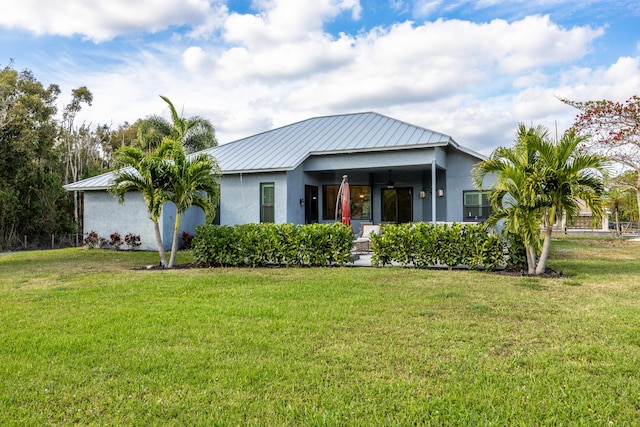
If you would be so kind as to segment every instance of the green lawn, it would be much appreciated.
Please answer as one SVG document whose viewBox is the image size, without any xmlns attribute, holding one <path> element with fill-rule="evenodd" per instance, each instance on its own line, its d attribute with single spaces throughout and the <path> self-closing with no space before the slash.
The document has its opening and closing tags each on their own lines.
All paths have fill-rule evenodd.
<svg viewBox="0 0 640 427">
<path fill-rule="evenodd" d="M 464 271 L 424 271 L 400 268 L 184 269 L 169 271 L 131 269 L 157 262 L 157 254 L 74 249 L 0 255 L 0 425 L 327 425 L 389 426 L 426 425 L 569 425 L 602 426 L 637 425 L 640 421 L 640 243 L 610 239 L 566 238 L 554 242 L 550 266 L 567 277 L 543 279 Z M 178 262 L 191 262 L 188 252 Z"/>
</svg>

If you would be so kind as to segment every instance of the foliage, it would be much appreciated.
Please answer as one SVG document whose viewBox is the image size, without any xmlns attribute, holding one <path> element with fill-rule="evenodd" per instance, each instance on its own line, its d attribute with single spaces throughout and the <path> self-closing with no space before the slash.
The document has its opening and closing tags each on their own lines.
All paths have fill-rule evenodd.
<svg viewBox="0 0 640 427">
<path fill-rule="evenodd" d="M 381 234 L 371 236 L 372 264 L 378 266 L 383 266 L 396 262 L 402 265 L 412 264 L 417 268 L 426 268 L 440 266 L 447 266 L 450 270 L 454 267 L 463 265 L 470 269 L 479 269 L 494 270 L 500 266 L 505 265 L 503 245 L 499 237 L 489 233 L 485 225 L 479 224 L 440 224 L 416 223 L 408 224 L 388 225 L 384 227 Z"/>
<path fill-rule="evenodd" d="M 577 147 L 584 139 L 569 129 L 557 143 L 550 140 L 548 130 L 541 126 L 527 128 L 520 123 L 516 136 L 516 145 L 512 148 L 500 147 L 493 152 L 490 158 L 476 165 L 473 172 L 475 186 L 482 190 L 486 176 L 491 175 L 496 178 L 490 196 L 493 212 L 488 222 L 494 226 L 500 223 L 504 232 L 518 235 L 524 243 L 527 261 L 528 274 L 540 274 L 546 272 L 546 264 L 550 249 L 552 229 L 555 223 L 565 215 L 569 219 L 579 213 L 579 201 L 584 202 L 591 210 L 596 219 L 603 211 L 603 193 L 602 172 L 607 164 L 602 157 L 580 152 Z M 541 229 L 544 225 L 544 241 L 541 246 Z"/>
<path fill-rule="evenodd" d="M 108 239 L 100 236 L 94 229 L 89 232 L 85 233 L 85 237 L 83 241 L 84 246 L 89 249 L 101 248 L 106 247 L 110 247 L 117 251 L 119 250 L 124 243 L 132 250 L 133 250 L 141 245 L 140 236 L 129 233 L 123 239 L 117 231 L 110 234 Z"/>
<path fill-rule="evenodd" d="M 124 242 L 121 236 L 118 232 L 113 232 L 115 233 L 110 234 L 110 238 L 108 242 L 109 245 L 116 250 L 119 250 L 122 245 Z"/>
<path fill-rule="evenodd" d="M 208 221 L 212 221 L 215 215 L 215 211 L 219 198 L 218 168 L 215 159 L 206 154 L 195 154 L 187 157 L 184 147 L 180 141 L 168 139 L 162 144 L 167 146 L 167 161 L 161 162 L 159 166 L 159 182 L 154 185 L 162 191 L 162 200 L 172 202 L 176 208 L 171 254 L 168 266 L 170 268 L 174 267 L 178 248 L 178 234 L 182 214 L 193 205 L 203 209 Z"/>
<path fill-rule="evenodd" d="M 160 96 L 167 104 L 170 110 L 172 120 L 169 121 L 160 116 L 151 116 L 139 122 L 137 127 L 138 131 L 138 143 L 141 148 L 148 151 L 158 148 L 164 140 L 169 139 L 181 142 L 189 154 L 190 153 L 217 146 L 217 141 L 215 137 L 215 129 L 209 120 L 199 116 L 184 118 L 180 116 L 172 103 L 167 97 Z"/>
<path fill-rule="evenodd" d="M 28 71 L 18 72 L 8 66 L 0 70 L 0 249 L 7 246 L 19 236 L 30 235 L 45 235 L 73 233 L 74 228 L 71 218 L 70 199 L 62 187 L 62 171 L 55 146 L 57 129 L 55 118 L 57 110 L 55 104 L 60 91 L 57 85 L 50 85 L 46 88 Z"/>
<path fill-rule="evenodd" d="M 146 207 L 149 218 L 154 224 L 154 232 L 161 265 L 166 266 L 167 262 L 159 226 L 159 221 L 162 211 L 162 206 L 166 200 L 166 196 L 163 190 L 163 165 L 168 152 L 172 147 L 172 143 L 166 142 L 148 155 L 138 148 L 125 146 L 120 148 L 115 155 L 119 163 L 126 167 L 115 173 L 114 178 L 108 188 L 108 192 L 112 194 L 120 203 L 124 203 L 126 194 L 131 191 L 138 191 L 141 195 Z"/>
<path fill-rule="evenodd" d="M 141 240 L 140 235 L 134 235 L 133 233 L 129 233 L 125 236 L 124 240 L 125 244 L 132 250 L 134 250 L 140 246 L 141 246 Z"/>
<path fill-rule="evenodd" d="M 616 232 L 619 235 L 634 222 L 638 222 L 638 212 L 637 193 L 635 184 L 638 180 L 636 171 L 628 170 L 609 178 L 607 182 L 608 188 L 605 199 L 608 208 L 612 215 L 610 221 L 615 224 Z M 626 227 L 622 226 L 623 221 L 627 223 Z"/>
<path fill-rule="evenodd" d="M 231 226 L 202 225 L 197 227 L 193 242 L 193 252 L 196 263 L 201 266 L 221 267 L 226 266 L 244 266 L 259 267 L 271 265 L 294 266 L 316 266 L 343 265 L 351 260 L 350 251 L 353 239 L 350 228 L 341 223 L 303 225 L 262 223 Z"/>
<path fill-rule="evenodd" d="M 94 230 L 90 230 L 92 231 L 86 233 L 86 237 L 84 238 L 83 243 L 87 248 L 92 249 L 100 247 L 100 237 L 96 231 Z"/>
<path fill-rule="evenodd" d="M 632 185 L 636 193 L 636 203 L 640 211 L 640 97 L 635 95 L 623 102 L 619 102 L 608 100 L 594 100 L 583 102 L 561 99 L 561 101 L 576 108 L 581 111 L 576 117 L 573 127 L 581 134 L 589 137 L 584 144 L 587 149 L 603 156 L 612 161 L 623 165 L 636 173 L 636 178 Z"/>
<path fill-rule="evenodd" d="M 180 239 L 185 249 L 192 249 L 193 239 L 194 236 L 190 233 L 186 231 L 183 231 L 180 236 Z"/>
<path fill-rule="evenodd" d="M 507 269 L 514 269 L 525 270 L 527 267 L 527 258 L 525 246 L 523 240 L 520 235 L 509 232 L 505 232 L 502 237 L 504 242 L 507 255 Z"/>
</svg>

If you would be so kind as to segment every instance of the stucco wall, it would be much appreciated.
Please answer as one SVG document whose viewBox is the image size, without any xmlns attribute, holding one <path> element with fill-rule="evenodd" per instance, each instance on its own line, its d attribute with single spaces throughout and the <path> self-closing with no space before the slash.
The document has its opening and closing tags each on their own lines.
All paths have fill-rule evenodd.
<svg viewBox="0 0 640 427">
<path fill-rule="evenodd" d="M 104 191 L 90 191 L 84 193 L 84 227 L 85 233 L 95 230 L 101 237 L 108 239 L 110 234 L 117 231 L 124 240 L 125 235 L 131 233 L 140 236 L 141 243 L 140 250 L 157 250 L 154 227 L 152 221 L 148 218 L 146 206 L 139 192 L 130 192 L 125 195 L 125 200 L 124 204 L 119 204 L 114 197 Z M 173 240 L 173 230 L 175 215 L 175 206 L 171 203 L 165 203 L 159 223 L 163 240 L 163 245 L 166 250 L 170 250 Z M 181 216 L 181 225 L 179 231 L 179 236 L 184 231 L 194 234 L 195 226 L 204 223 L 204 213 L 200 208 L 192 207 Z"/>
<path fill-rule="evenodd" d="M 446 194 L 447 212 L 448 216 L 447 221 L 453 221 L 460 222 L 465 220 L 463 209 L 463 192 L 475 189 L 471 176 L 471 171 L 475 165 L 479 160 L 464 153 L 457 151 L 451 151 L 448 155 L 447 183 Z"/>
<path fill-rule="evenodd" d="M 147 209 L 139 193 L 131 192 L 125 195 L 125 200 L 124 204 L 119 204 L 114 197 L 105 191 L 86 191 L 84 195 L 84 232 L 96 231 L 102 237 L 108 239 L 110 234 L 117 231 L 123 239 L 126 234 L 132 233 L 140 236 L 142 246 L 139 248 L 146 250 L 157 250 L 153 224 L 147 215 Z"/>
<path fill-rule="evenodd" d="M 230 225 L 256 223 L 260 222 L 260 183 L 274 182 L 275 186 L 275 223 L 287 223 L 287 178 L 285 172 L 275 172 L 273 173 L 235 174 L 223 175 L 221 179 L 220 214 L 220 225 Z"/>
</svg>

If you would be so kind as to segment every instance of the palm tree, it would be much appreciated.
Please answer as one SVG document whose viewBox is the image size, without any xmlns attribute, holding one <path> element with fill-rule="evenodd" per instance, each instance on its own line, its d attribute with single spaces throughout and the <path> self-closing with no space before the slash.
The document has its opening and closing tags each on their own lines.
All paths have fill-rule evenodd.
<svg viewBox="0 0 640 427">
<path fill-rule="evenodd" d="M 161 181 L 162 169 L 167 153 L 172 145 L 167 143 L 162 145 L 148 155 L 138 148 L 124 146 L 117 150 L 115 154 L 116 159 L 123 165 L 127 167 L 117 172 L 113 181 L 107 190 L 117 198 L 120 203 L 124 203 L 125 194 L 130 191 L 139 191 L 146 205 L 148 214 L 154 225 L 155 237 L 162 267 L 167 265 L 159 224 L 159 220 L 166 197 L 163 190 L 159 184 Z"/>
<path fill-rule="evenodd" d="M 165 140 L 171 145 L 170 154 L 171 161 L 163 163 L 163 180 L 166 200 L 173 202 L 176 208 L 171 254 L 168 266 L 170 268 L 174 267 L 178 246 L 178 235 L 180 224 L 181 216 L 190 206 L 199 206 L 205 213 L 208 220 L 212 220 L 215 215 L 215 209 L 219 198 L 218 169 L 216 162 L 213 158 L 205 154 L 187 156 L 184 147 L 180 141 L 172 140 Z"/>
<path fill-rule="evenodd" d="M 594 221 L 604 213 L 604 201 L 602 197 L 604 190 L 602 172 L 607 168 L 607 163 L 601 156 L 583 153 L 577 150 L 578 145 L 584 141 L 586 137 L 577 136 L 574 129 L 569 129 L 557 143 L 544 139 L 536 142 L 536 148 L 540 155 L 538 163 L 541 180 L 540 190 L 546 201 L 547 206 L 544 212 L 544 241 L 535 274 L 543 274 L 546 270 L 546 263 L 549 255 L 552 231 L 556 221 L 561 220 L 565 212 L 568 219 L 575 216 L 580 212 L 579 200 L 582 200 L 592 213 Z"/>
<path fill-rule="evenodd" d="M 527 250 L 528 274 L 541 274 L 545 272 L 549 253 L 553 226 L 566 212 L 568 219 L 579 212 L 578 200 L 582 200 L 591 210 L 596 219 L 603 213 L 603 186 L 600 174 L 606 164 L 601 157 L 578 152 L 577 147 L 583 140 L 572 131 L 567 132 L 558 143 L 550 141 L 548 130 L 542 126 L 527 128 L 521 123 L 518 128 L 515 148 L 498 148 L 489 159 L 478 164 L 474 169 L 474 184 L 481 189 L 486 175 L 494 175 L 495 183 L 490 198 L 494 211 L 489 222 L 494 224 L 503 219 L 505 229 L 521 236 Z M 544 223 L 544 241 L 540 246 L 541 230 Z"/>
<path fill-rule="evenodd" d="M 164 139 L 168 138 L 182 142 L 188 153 L 197 151 L 216 146 L 215 129 L 209 120 L 198 116 L 187 118 L 179 116 L 173 104 L 166 96 L 159 95 L 168 104 L 171 114 L 171 122 L 160 116 L 151 116 L 140 122 L 138 129 L 138 140 L 143 149 L 148 151 L 160 145 Z"/>
<path fill-rule="evenodd" d="M 525 246 L 527 259 L 528 274 L 535 274 L 536 261 L 540 246 L 540 227 L 542 215 L 542 210 L 545 205 L 546 201 L 540 194 L 537 164 L 539 156 L 535 148 L 539 141 L 548 137 L 548 131 L 542 127 L 527 128 L 520 123 L 516 136 L 516 145 L 512 148 L 500 147 L 494 151 L 490 158 L 476 165 L 473 171 L 474 184 L 479 189 L 483 189 L 485 177 L 490 176 L 494 177 L 495 181 L 490 197 L 493 212 L 487 223 L 494 226 L 499 222 L 503 222 L 504 231 L 513 233 L 521 237 Z"/>
</svg>

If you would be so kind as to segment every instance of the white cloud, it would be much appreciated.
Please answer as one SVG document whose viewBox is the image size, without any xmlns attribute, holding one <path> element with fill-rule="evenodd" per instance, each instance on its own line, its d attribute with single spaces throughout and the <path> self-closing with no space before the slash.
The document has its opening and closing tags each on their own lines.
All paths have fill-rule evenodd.
<svg viewBox="0 0 640 427">
<path fill-rule="evenodd" d="M 195 34 L 202 34 L 207 27 L 218 25 L 220 11 L 227 10 L 223 7 L 217 7 L 206 0 L 116 0 L 89 2 L 81 0 L 67 0 L 60 2 L 45 0 L 27 0 L 13 3 L 10 7 L 3 7 L 0 16 L 0 25 L 10 28 L 19 28 L 41 35 L 47 34 L 64 36 L 81 35 L 96 42 L 106 41 L 120 35 L 141 32 L 157 32 L 173 26 L 185 25 L 192 28 Z"/>
<path fill-rule="evenodd" d="M 73 87 L 87 85 L 94 94 L 94 105 L 82 113 L 94 123 L 134 121 L 149 114 L 167 113 L 158 95 L 165 94 L 178 106 L 185 105 L 185 115 L 199 114 L 211 119 L 216 127 L 220 142 L 226 142 L 313 116 L 358 111 L 375 111 L 451 135 L 461 144 L 486 154 L 499 145 L 510 145 L 518 122 L 539 123 L 552 128 L 557 120 L 560 127 L 568 126 L 575 112 L 557 100 L 556 96 L 584 99 L 621 97 L 625 99 L 640 87 L 638 58 L 628 57 L 596 70 L 576 65 L 592 48 L 592 43 L 605 32 L 588 26 L 567 28 L 556 25 L 549 16 L 531 16 L 512 22 L 501 20 L 479 23 L 460 20 L 442 20 L 420 23 L 405 22 L 352 35 L 330 35 L 323 30 L 325 23 L 344 13 L 359 17 L 359 1 L 318 0 L 310 3 L 297 0 L 255 0 L 254 7 L 262 6 L 261 12 L 254 15 L 226 14 L 226 9 L 209 10 L 191 21 L 193 26 L 200 29 L 202 38 L 188 44 L 180 37 L 123 56 L 120 69 L 109 68 L 82 76 L 75 74 L 72 66 L 62 81 L 54 79 L 67 93 Z M 155 13 L 154 25 L 175 25 L 178 20 L 161 19 L 162 13 Z M 218 25 L 222 28 L 220 39 L 207 37 L 207 31 Z M 201 2 L 194 0 L 188 4 L 193 12 Z"/>
<path fill-rule="evenodd" d="M 359 0 L 315 0 L 311 2 L 296 0 L 263 0 L 264 9 L 262 13 L 254 15 L 232 13 L 225 25 L 225 40 L 230 43 L 237 43 L 251 50 L 262 47 L 294 42 L 306 39 L 311 34 L 321 33 L 324 22 L 346 11 L 351 11 L 353 19 L 358 20 L 361 10 Z"/>
</svg>

